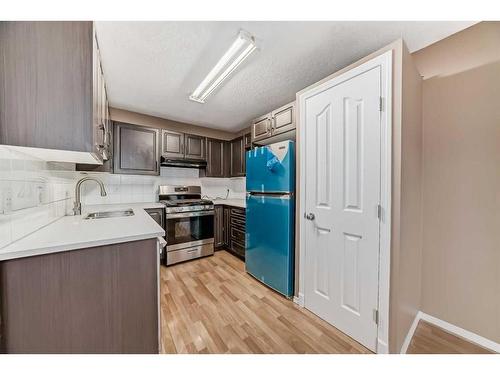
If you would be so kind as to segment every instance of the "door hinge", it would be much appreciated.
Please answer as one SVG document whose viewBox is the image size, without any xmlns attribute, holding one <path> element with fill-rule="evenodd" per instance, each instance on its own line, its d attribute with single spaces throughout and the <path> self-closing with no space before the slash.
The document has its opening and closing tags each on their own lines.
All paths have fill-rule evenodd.
<svg viewBox="0 0 500 375">
<path fill-rule="evenodd" d="M 381 113 L 384 109 L 384 99 L 383 97 L 379 97 L 379 110 Z"/>
<path fill-rule="evenodd" d="M 379 322 L 379 313 L 377 309 L 373 309 L 373 317 L 374 321 L 378 326 Z"/>
<path fill-rule="evenodd" d="M 379 203 L 377 206 L 377 216 L 380 221 L 382 218 L 382 207 Z"/>
</svg>

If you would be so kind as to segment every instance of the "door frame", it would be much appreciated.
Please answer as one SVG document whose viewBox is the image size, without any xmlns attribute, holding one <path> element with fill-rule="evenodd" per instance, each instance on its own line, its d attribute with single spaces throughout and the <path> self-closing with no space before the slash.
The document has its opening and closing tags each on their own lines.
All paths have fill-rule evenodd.
<svg viewBox="0 0 500 375">
<path fill-rule="evenodd" d="M 380 223 L 379 264 L 378 320 L 377 343 L 376 353 L 389 353 L 389 331 L 390 287 L 391 227 L 392 141 L 392 65 L 393 51 L 390 50 L 330 79 L 327 78 L 316 86 L 297 94 L 297 99 L 299 110 L 298 123 L 299 139 L 298 149 L 300 157 L 299 166 L 299 181 L 300 191 L 298 196 L 300 211 L 296 212 L 299 223 L 300 240 L 298 244 L 299 260 L 299 284 L 298 297 L 294 301 L 305 308 L 305 269 L 306 249 L 305 236 L 306 224 L 304 216 L 304 210 L 306 199 L 305 176 L 306 157 L 305 150 L 305 124 L 305 101 L 309 97 L 339 84 L 379 65 L 381 69 L 381 103 L 382 109 L 380 113 L 381 127 L 381 157 L 380 202 L 382 209 Z"/>
</svg>

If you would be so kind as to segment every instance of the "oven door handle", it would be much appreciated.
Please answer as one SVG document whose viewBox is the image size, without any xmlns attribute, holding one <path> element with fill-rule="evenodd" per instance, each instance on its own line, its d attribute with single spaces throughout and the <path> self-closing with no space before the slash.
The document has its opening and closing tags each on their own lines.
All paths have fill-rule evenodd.
<svg viewBox="0 0 500 375">
<path fill-rule="evenodd" d="M 214 211 L 202 211 L 198 212 L 193 212 L 177 213 L 173 214 L 167 213 L 166 216 L 167 222 L 169 219 L 184 218 L 195 217 L 208 216 L 212 216 L 214 215 Z"/>
</svg>

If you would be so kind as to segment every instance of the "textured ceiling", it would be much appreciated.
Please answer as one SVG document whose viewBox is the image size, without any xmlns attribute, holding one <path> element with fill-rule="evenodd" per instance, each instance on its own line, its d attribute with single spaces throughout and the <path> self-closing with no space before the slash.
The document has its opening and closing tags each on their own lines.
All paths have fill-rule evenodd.
<svg viewBox="0 0 500 375">
<path fill-rule="evenodd" d="M 472 22 L 354 22 L 97 22 L 97 32 L 111 106 L 193 124 L 231 131 L 237 131 L 250 124 L 252 119 L 295 99 L 296 92 L 400 37 L 404 39 L 411 53 L 470 26 Z M 241 28 L 255 35 L 259 49 L 251 55 L 223 85 L 208 98 L 205 105 L 189 101 L 189 96 L 231 44 Z"/>
</svg>

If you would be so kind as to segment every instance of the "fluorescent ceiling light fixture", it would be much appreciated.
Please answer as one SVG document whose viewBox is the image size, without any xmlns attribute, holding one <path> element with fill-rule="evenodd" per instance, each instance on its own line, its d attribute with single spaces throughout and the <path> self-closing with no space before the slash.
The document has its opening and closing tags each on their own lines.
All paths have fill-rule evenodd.
<svg viewBox="0 0 500 375">
<path fill-rule="evenodd" d="M 212 69 L 200 84 L 189 97 L 192 100 L 201 103 L 205 103 L 205 99 L 229 76 L 257 47 L 256 46 L 254 37 L 247 32 L 241 30 L 238 35 L 238 36 L 231 46 Z"/>
</svg>

